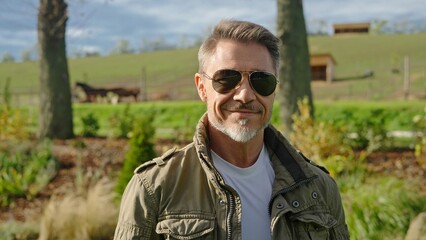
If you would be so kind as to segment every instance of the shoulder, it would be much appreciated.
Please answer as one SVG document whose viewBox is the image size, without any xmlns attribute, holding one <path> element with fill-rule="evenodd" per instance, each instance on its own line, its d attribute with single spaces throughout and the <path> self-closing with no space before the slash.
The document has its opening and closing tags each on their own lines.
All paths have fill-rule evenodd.
<svg viewBox="0 0 426 240">
<path fill-rule="evenodd" d="M 320 170 L 328 175 L 331 173 L 327 170 L 327 168 L 323 166 L 316 163 L 310 159 L 305 156 L 304 154 L 299 151 L 298 152 L 308 164 Z"/>
<path fill-rule="evenodd" d="M 308 166 L 318 177 L 319 182 L 324 191 L 328 191 L 332 190 L 334 192 L 339 192 L 338 187 L 335 181 L 325 166 L 320 165 L 308 158 L 300 152 L 299 153 L 304 159 Z"/>
<path fill-rule="evenodd" d="M 176 153 L 177 149 L 175 146 L 174 148 L 170 149 L 167 151 L 161 156 L 153 159 L 142 164 L 134 170 L 134 172 L 135 174 L 143 172 L 143 171 L 151 168 L 157 166 L 161 166 L 165 164 L 166 162 L 167 161 L 171 159 L 175 153 Z"/>
<path fill-rule="evenodd" d="M 144 173 L 147 174 L 152 172 L 163 171 L 168 171 L 166 170 L 180 163 L 185 157 L 186 159 L 188 151 L 192 151 L 194 150 L 193 143 L 191 143 L 184 147 L 179 149 L 176 147 L 171 148 L 160 156 L 142 164 L 134 170 L 135 175 L 136 174 L 140 174 Z"/>
</svg>

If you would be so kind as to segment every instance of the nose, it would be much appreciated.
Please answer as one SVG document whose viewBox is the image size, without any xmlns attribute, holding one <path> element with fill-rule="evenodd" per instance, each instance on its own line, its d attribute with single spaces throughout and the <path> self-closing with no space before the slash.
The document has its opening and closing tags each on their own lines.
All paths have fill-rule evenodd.
<svg viewBox="0 0 426 240">
<path fill-rule="evenodd" d="M 256 98 L 255 93 L 251 86 L 249 82 L 249 75 L 247 74 L 243 74 L 243 78 L 239 85 L 236 87 L 233 98 L 235 101 L 239 101 L 243 103 L 247 103 L 252 101 Z"/>
</svg>

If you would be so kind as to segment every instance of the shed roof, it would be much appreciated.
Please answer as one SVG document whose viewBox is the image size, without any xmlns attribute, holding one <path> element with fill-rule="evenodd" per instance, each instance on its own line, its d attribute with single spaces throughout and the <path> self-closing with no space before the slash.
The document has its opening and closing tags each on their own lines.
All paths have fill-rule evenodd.
<svg viewBox="0 0 426 240">
<path fill-rule="evenodd" d="M 331 54 L 327 53 L 322 53 L 320 54 L 311 54 L 310 57 L 310 65 L 312 66 L 316 66 L 327 65 L 330 59 L 335 65 L 337 64 L 335 60 Z"/>
<path fill-rule="evenodd" d="M 365 28 L 369 28 L 370 24 L 371 23 L 366 22 L 363 22 L 359 23 L 347 23 L 337 24 L 333 24 L 333 28 L 336 29 L 345 29 L 349 28 L 354 29 Z"/>
</svg>

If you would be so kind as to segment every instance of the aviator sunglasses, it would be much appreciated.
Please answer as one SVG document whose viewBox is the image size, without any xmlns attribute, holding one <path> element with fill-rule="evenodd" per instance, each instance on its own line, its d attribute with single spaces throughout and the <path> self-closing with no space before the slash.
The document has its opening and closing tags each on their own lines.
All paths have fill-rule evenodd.
<svg viewBox="0 0 426 240">
<path fill-rule="evenodd" d="M 204 71 L 202 73 L 207 79 L 212 80 L 212 84 L 215 91 L 222 94 L 227 93 L 234 89 L 241 84 L 243 77 L 243 73 L 248 73 L 250 86 L 254 91 L 263 96 L 268 96 L 274 92 L 278 81 L 275 76 L 271 73 L 266 72 L 262 71 L 240 71 L 229 69 L 223 69 L 215 72 L 212 77 L 208 76 Z"/>
</svg>

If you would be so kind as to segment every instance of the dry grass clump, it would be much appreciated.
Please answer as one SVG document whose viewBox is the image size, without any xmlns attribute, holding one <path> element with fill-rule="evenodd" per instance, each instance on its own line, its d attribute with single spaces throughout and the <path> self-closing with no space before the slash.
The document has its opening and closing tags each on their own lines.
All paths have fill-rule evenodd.
<svg viewBox="0 0 426 240">
<path fill-rule="evenodd" d="M 73 239 L 86 240 L 94 240 L 111 239 L 114 233 L 118 212 L 118 208 L 114 202 L 115 194 L 113 190 L 115 186 L 110 180 L 102 179 L 88 189 L 87 194 L 79 195 L 71 193 L 61 199 L 57 198 L 52 198 L 46 207 L 42 216 L 41 223 L 39 240 Z"/>
</svg>

